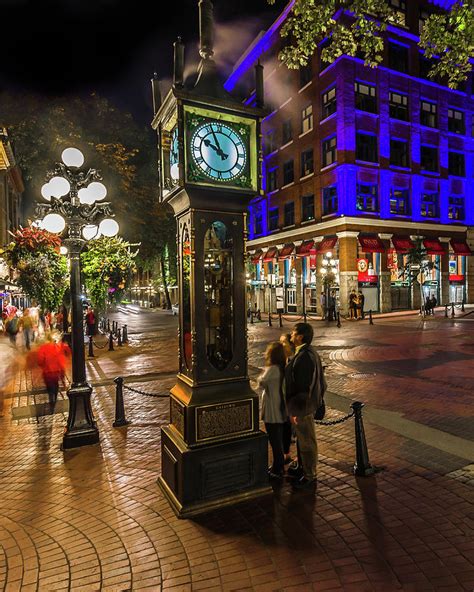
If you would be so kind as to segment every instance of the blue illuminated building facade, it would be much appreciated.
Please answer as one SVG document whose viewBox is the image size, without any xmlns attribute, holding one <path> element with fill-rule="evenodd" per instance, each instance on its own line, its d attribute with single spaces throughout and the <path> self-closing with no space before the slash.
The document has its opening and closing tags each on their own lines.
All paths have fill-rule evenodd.
<svg viewBox="0 0 474 592">
<path fill-rule="evenodd" d="M 361 59 L 344 56 L 329 66 L 320 60 L 318 49 L 308 67 L 290 71 L 276 59 L 281 44 L 279 31 L 292 5 L 291 1 L 270 29 L 259 36 L 243 56 L 226 83 L 227 90 L 244 89 L 258 58 L 264 64 L 266 101 L 269 112 L 262 125 L 264 194 L 253 201 L 248 214 L 249 302 L 263 311 L 275 311 L 277 293 L 286 313 L 319 312 L 321 292 L 328 289 L 337 297 L 342 312 L 346 312 L 351 290 L 364 293 L 366 310 L 382 311 L 419 307 L 424 297 L 435 296 L 439 304 L 474 300 L 474 262 L 472 257 L 474 216 L 474 91 L 472 75 L 458 91 L 426 76 L 430 65 L 417 45 L 419 28 L 430 11 L 441 10 L 442 3 L 390 0 L 397 11 L 397 23 L 387 29 L 384 64 L 375 69 L 366 68 Z M 419 277 L 422 286 L 410 283 L 404 273 L 409 251 L 418 240 L 423 242 L 433 269 Z M 324 286 L 320 272 L 323 256 L 329 252 L 337 264 L 330 287 Z M 253 101 L 252 89 L 248 87 L 248 103 Z"/>
</svg>

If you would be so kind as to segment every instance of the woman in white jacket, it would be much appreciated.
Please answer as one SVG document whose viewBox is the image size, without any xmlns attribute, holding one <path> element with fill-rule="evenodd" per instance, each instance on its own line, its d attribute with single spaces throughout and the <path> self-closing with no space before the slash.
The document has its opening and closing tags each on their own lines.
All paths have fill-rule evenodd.
<svg viewBox="0 0 474 592">
<path fill-rule="evenodd" d="M 277 341 L 269 344 L 265 353 L 265 368 L 258 380 L 259 386 L 263 389 L 262 398 L 261 414 L 269 439 L 273 455 L 273 463 L 269 469 L 269 476 L 272 478 L 282 478 L 284 471 L 283 426 L 287 416 L 284 398 L 283 388 L 284 382 L 284 370 L 286 362 L 286 357 L 284 348 L 282 343 Z"/>
</svg>

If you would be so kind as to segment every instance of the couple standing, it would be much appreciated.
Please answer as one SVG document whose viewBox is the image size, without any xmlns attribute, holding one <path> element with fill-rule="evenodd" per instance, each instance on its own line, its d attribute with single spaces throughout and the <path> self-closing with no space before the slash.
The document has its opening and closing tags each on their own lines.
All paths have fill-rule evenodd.
<svg viewBox="0 0 474 592">
<path fill-rule="evenodd" d="M 289 346 L 294 346 L 294 355 L 288 358 L 288 351 L 285 352 L 285 344 L 281 342 L 270 342 L 265 354 L 266 367 L 259 379 L 259 384 L 263 388 L 262 403 L 262 416 L 273 453 L 273 464 L 268 471 L 271 477 L 283 478 L 285 459 L 285 448 L 289 449 L 289 444 L 285 447 L 285 425 L 289 420 L 294 427 L 297 439 L 298 461 L 291 464 L 288 470 L 289 475 L 295 477 L 294 487 L 298 489 L 310 488 L 316 484 L 317 462 L 317 444 L 314 420 L 315 411 L 322 403 L 326 386 L 320 357 L 311 345 L 313 337 L 313 327 L 307 323 L 296 323 L 291 334 Z"/>
</svg>

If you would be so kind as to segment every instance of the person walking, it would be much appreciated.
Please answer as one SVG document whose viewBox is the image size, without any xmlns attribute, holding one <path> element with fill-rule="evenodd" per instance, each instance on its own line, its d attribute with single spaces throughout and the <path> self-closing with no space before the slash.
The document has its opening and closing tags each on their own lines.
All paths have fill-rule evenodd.
<svg viewBox="0 0 474 592">
<path fill-rule="evenodd" d="M 294 434 L 294 430 L 289 418 L 288 414 L 283 425 L 283 439 L 284 461 L 285 465 L 291 463 L 293 460 L 290 453 L 291 444 Z M 284 363 L 288 363 L 289 359 L 295 355 L 295 347 L 291 340 L 291 334 L 287 333 L 280 336 L 280 341 L 283 345 L 286 359 Z"/>
<path fill-rule="evenodd" d="M 270 342 L 265 353 L 265 369 L 258 379 L 259 386 L 263 389 L 262 398 L 261 417 L 264 422 L 266 431 L 268 435 L 273 455 L 273 462 L 268 472 L 270 478 L 282 479 L 284 471 L 283 428 L 287 415 L 283 392 L 284 372 L 286 361 L 285 353 L 283 345 L 280 341 Z"/>
<path fill-rule="evenodd" d="M 56 403 L 59 390 L 59 381 L 65 379 L 67 352 L 67 345 L 63 343 L 58 343 L 55 339 L 55 334 L 51 332 L 46 334 L 46 342 L 39 347 L 37 354 L 37 360 L 38 364 L 41 369 L 44 382 L 48 393 L 51 412 L 54 412 L 54 408 Z"/>
<path fill-rule="evenodd" d="M 332 291 L 329 296 L 328 305 L 328 320 L 331 321 L 336 320 L 336 298 L 335 293 L 336 292 Z"/>
<path fill-rule="evenodd" d="M 325 293 L 322 290 L 320 297 L 321 315 L 323 321 L 324 319 L 325 321 L 327 312 L 326 311 L 327 306 L 326 297 Z"/>
<path fill-rule="evenodd" d="M 95 327 L 96 329 L 96 321 L 95 314 L 92 308 L 88 307 L 85 317 L 87 329 L 87 335 L 91 337 L 95 336 L 96 332 Z"/>
<path fill-rule="evenodd" d="M 287 407 L 291 422 L 295 427 L 303 475 L 294 484 L 295 489 L 307 489 L 316 485 L 317 471 L 317 443 L 314 419 L 314 413 L 322 402 L 326 386 L 321 360 L 318 354 L 311 345 L 313 338 L 313 329 L 309 323 L 296 323 L 290 337 L 295 347 L 296 354 L 288 363 L 285 369 L 285 383 Z"/>
<path fill-rule="evenodd" d="M 5 325 L 5 331 L 9 338 L 12 345 L 16 346 L 16 342 L 17 336 L 19 329 L 19 320 L 15 312 L 9 315 L 6 320 Z"/>
<path fill-rule="evenodd" d="M 364 307 L 365 303 L 365 297 L 362 291 L 360 290 L 359 290 L 357 298 L 357 304 L 358 318 L 364 319 L 365 317 Z"/>
<path fill-rule="evenodd" d="M 350 319 L 353 320 L 357 318 L 357 295 L 355 289 L 352 289 L 349 295 L 349 303 Z"/>
<path fill-rule="evenodd" d="M 19 325 L 23 332 L 23 337 L 24 343 L 26 350 L 31 350 L 31 343 L 35 337 L 33 332 L 34 328 L 34 320 L 30 313 L 29 308 L 26 308 L 23 313 L 23 315 L 19 321 Z"/>
</svg>

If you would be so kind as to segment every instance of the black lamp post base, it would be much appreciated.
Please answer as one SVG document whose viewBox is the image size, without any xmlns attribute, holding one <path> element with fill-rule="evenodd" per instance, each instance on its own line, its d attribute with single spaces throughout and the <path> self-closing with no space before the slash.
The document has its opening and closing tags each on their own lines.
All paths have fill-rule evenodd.
<svg viewBox="0 0 474 592">
<path fill-rule="evenodd" d="M 67 426 L 64 434 L 61 448 L 64 450 L 98 443 L 100 438 L 98 429 L 95 422 L 91 405 L 91 397 L 92 389 L 89 384 L 85 383 L 80 385 L 73 385 L 67 393 L 69 401 L 69 414 Z"/>
</svg>

